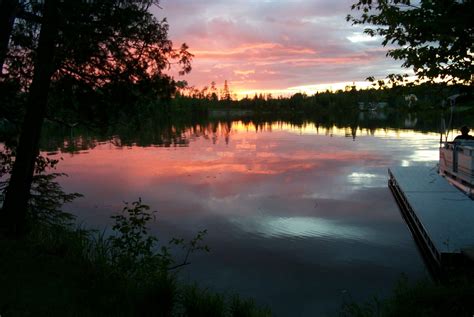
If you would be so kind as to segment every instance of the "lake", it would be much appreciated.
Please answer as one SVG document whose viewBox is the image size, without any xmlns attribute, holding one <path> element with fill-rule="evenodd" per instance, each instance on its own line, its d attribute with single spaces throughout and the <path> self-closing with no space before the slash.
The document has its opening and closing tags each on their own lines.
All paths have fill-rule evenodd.
<svg viewBox="0 0 474 317">
<path fill-rule="evenodd" d="M 212 252 L 192 254 L 190 264 L 181 271 L 182 279 L 216 290 L 255 298 L 258 303 L 270 306 L 277 316 L 305 316 L 336 315 L 344 301 L 370 299 L 374 296 L 388 296 L 402 274 L 413 280 L 429 276 L 409 231 L 387 186 L 387 168 L 391 166 L 427 165 L 435 168 L 438 158 L 439 134 L 405 129 L 322 126 L 312 123 L 294 125 L 286 122 L 252 123 L 237 120 L 194 125 L 178 131 L 171 126 L 165 136 L 154 136 L 162 141 L 140 143 L 139 139 L 125 141 L 119 136 L 97 138 L 71 131 L 71 136 L 62 141 L 61 150 L 47 153 L 52 157 L 63 157 L 57 169 L 70 175 L 59 180 L 67 192 L 81 192 L 84 196 L 65 208 L 79 217 L 79 222 L 94 228 L 112 227 L 111 215 L 121 210 L 125 201 L 131 202 L 140 198 L 158 212 L 156 222 L 151 224 L 152 231 L 165 243 L 172 237 L 192 238 L 199 230 L 208 229 L 205 241 Z"/>
</svg>

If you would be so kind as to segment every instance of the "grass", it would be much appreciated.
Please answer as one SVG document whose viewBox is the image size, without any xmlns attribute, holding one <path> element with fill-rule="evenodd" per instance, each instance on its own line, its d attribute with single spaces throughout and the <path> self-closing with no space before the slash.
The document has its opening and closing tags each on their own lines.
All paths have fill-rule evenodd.
<svg viewBox="0 0 474 317">
<path fill-rule="evenodd" d="M 437 283 L 427 280 L 422 280 L 415 283 L 411 284 L 404 278 L 400 280 L 391 297 L 383 300 L 375 298 L 371 301 L 363 303 L 357 303 L 351 302 L 345 304 L 339 316 L 368 317 L 378 316 L 391 317 L 407 316 L 428 317 L 442 316 L 471 317 L 474 315 L 474 281 L 469 274 L 463 276 L 459 275 L 454 279 L 447 280 L 442 283 Z"/>
<path fill-rule="evenodd" d="M 85 247 L 84 238 L 82 233 L 55 228 L 43 228 L 35 228 L 35 232 L 20 240 L 11 241 L 5 240 L 1 241 L 0 269 L 2 273 L 0 283 L 0 313 L 4 316 L 92 316 L 109 315 L 124 316 L 133 306 L 127 291 L 132 289 L 133 283 L 124 279 L 117 278 L 111 269 L 103 265 L 97 265 L 85 256 Z"/>
<path fill-rule="evenodd" d="M 130 275 L 115 263 L 110 261 L 111 248 L 110 241 L 102 235 L 62 226 L 39 225 L 22 240 L 10 240 L 0 239 L 0 313 L 1 317 L 12 316 L 165 316 L 248 317 L 271 316 L 272 312 L 268 308 L 260 307 L 251 299 L 243 299 L 236 295 L 225 295 L 201 288 L 197 285 L 186 285 L 178 282 L 177 273 L 159 269 Z M 392 296 L 386 299 L 376 299 L 363 303 L 345 303 L 339 316 L 355 316 L 359 317 L 380 316 L 471 316 L 474 311 L 474 285 L 472 277 L 458 277 L 443 284 L 437 284 L 426 280 L 411 285 L 406 279 L 401 279 Z"/>
<path fill-rule="evenodd" d="M 236 316 L 271 316 L 269 309 L 258 307 L 253 301 L 240 299 L 239 297 L 223 295 L 194 285 L 185 285 L 178 282 L 177 273 L 161 269 L 146 271 L 134 270 L 132 275 L 123 271 L 121 267 L 111 261 L 111 243 L 102 236 L 82 230 L 61 226 L 37 225 L 33 231 L 21 240 L 10 240 L 0 239 L 0 313 L 1 317 L 12 316 Z"/>
</svg>

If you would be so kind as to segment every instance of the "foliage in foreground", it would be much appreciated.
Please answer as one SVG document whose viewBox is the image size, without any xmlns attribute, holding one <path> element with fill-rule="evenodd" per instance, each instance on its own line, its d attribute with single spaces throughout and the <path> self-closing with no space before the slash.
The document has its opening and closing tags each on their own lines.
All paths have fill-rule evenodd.
<svg viewBox="0 0 474 317">
<path fill-rule="evenodd" d="M 427 280 L 420 281 L 414 284 L 410 284 L 406 278 L 402 278 L 394 290 L 392 296 L 384 300 L 375 298 L 371 301 L 363 303 L 348 302 L 344 304 L 340 317 L 367 317 L 382 316 L 386 317 L 411 316 L 423 317 L 444 316 L 462 316 L 471 317 L 474 312 L 474 284 L 472 278 L 466 277 L 455 281 L 447 281 L 442 284 L 436 284 Z"/>
<path fill-rule="evenodd" d="M 228 297 L 195 286 L 184 285 L 177 280 L 179 269 L 186 264 L 189 253 L 199 250 L 209 250 L 202 243 L 205 231 L 199 232 L 195 238 L 188 243 L 181 239 L 173 239 L 168 246 L 157 247 L 158 240 L 148 233 L 147 224 L 153 218 L 148 206 L 139 201 L 125 206 L 121 214 L 115 215 L 114 235 L 107 237 L 103 234 L 61 224 L 39 222 L 23 240 L 0 240 L 0 286 L 0 314 L 7 316 L 204 316 L 269 316 L 270 312 L 266 309 L 258 308 L 253 301 L 240 299 L 238 296 Z M 170 245 L 180 245 L 188 251 L 182 264 L 176 264 L 169 251 Z"/>
<path fill-rule="evenodd" d="M 474 66 L 472 58 L 473 36 L 474 25 L 472 17 L 474 6 L 473 1 L 441 0 L 359 0 L 352 5 L 352 10 L 356 11 L 356 16 L 349 15 L 346 19 L 356 25 L 368 25 L 364 32 L 372 37 L 379 36 L 383 38 L 382 45 L 391 47 L 386 54 L 397 60 L 402 60 L 404 68 L 412 68 L 418 79 L 428 79 L 432 81 L 439 79 L 448 82 L 472 85 Z M 403 79 L 402 75 L 391 78 Z"/>
</svg>

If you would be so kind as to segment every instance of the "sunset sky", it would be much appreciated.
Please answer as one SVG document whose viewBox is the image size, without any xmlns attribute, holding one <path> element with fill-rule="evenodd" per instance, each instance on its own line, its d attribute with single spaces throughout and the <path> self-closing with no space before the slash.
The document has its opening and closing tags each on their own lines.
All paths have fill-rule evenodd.
<svg viewBox="0 0 474 317">
<path fill-rule="evenodd" d="M 162 10 L 155 7 L 153 11 L 158 18 L 166 17 L 170 25 L 170 37 L 176 45 L 186 42 L 195 56 L 192 73 L 181 78 L 188 82 L 190 86 L 201 88 L 215 81 L 220 88 L 227 79 L 232 90 L 242 96 L 259 92 L 270 92 L 276 95 L 304 92 L 312 94 L 318 89 L 342 89 L 347 83 L 362 82 L 369 76 L 381 78 L 390 73 L 400 72 L 400 63 L 384 56 L 387 50 L 380 45 L 381 39 L 370 38 L 362 34 L 362 28 L 353 26 L 344 19 L 350 11 L 350 5 L 356 0 L 178 0 L 161 0 Z"/>
</svg>

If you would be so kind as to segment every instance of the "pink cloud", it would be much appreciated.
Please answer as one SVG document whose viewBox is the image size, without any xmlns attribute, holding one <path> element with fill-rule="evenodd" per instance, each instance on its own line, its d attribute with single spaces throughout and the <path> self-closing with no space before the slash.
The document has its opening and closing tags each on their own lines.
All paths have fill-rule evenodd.
<svg viewBox="0 0 474 317">
<path fill-rule="evenodd" d="M 372 75 L 381 77 L 400 68 L 399 63 L 385 57 L 386 49 L 381 47 L 379 41 L 353 41 L 362 30 L 345 21 L 345 17 L 349 12 L 353 0 L 333 1 L 327 0 L 263 1 L 238 0 L 230 2 L 225 0 L 201 1 L 177 0 L 162 0 L 163 10 L 155 10 L 157 16 L 167 16 L 170 23 L 170 36 L 175 43 L 185 42 L 190 45 L 190 50 L 195 56 L 192 73 L 183 78 L 191 85 L 201 87 L 215 81 L 221 86 L 226 79 L 234 89 L 284 89 L 289 87 L 348 81 L 361 81 Z M 254 71 L 246 74 L 248 70 Z"/>
</svg>

